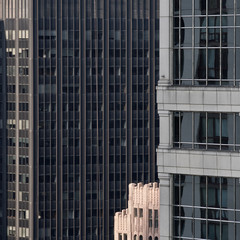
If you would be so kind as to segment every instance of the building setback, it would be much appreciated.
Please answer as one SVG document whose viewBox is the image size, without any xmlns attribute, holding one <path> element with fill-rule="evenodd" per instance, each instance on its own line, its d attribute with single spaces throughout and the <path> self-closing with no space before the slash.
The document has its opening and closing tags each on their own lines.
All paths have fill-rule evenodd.
<svg viewBox="0 0 240 240">
<path fill-rule="evenodd" d="M 240 96 L 239 86 L 240 78 L 240 0 L 177 0 L 173 1 L 160 1 L 160 78 L 157 88 L 157 101 L 160 120 L 160 143 L 157 150 L 157 158 L 160 194 L 160 239 L 240 239 L 240 206 L 239 202 L 240 194 L 240 186 L 239 182 L 240 172 L 239 156 L 240 140 L 239 136 L 240 124 L 240 106 L 239 102 Z"/>
<path fill-rule="evenodd" d="M 114 213 L 127 207 L 127 187 L 130 182 L 152 182 L 156 180 L 156 150 L 158 131 L 158 117 L 155 104 L 155 89 L 159 73 L 159 0 L 152 0 L 73 0 L 0 0 L 0 137 L 1 141 L 0 182 L 1 213 L 0 218 L 0 239 L 113 239 L 113 223 Z"/>
<path fill-rule="evenodd" d="M 155 182 L 143 185 L 142 183 L 134 184 L 129 184 L 129 189 L 128 208 L 116 213 L 114 219 L 114 240 L 141 240 L 145 239 L 150 240 L 158 240 L 160 235 L 159 222 L 159 211 L 160 205 L 159 196 L 160 198 L 158 183 Z"/>
</svg>

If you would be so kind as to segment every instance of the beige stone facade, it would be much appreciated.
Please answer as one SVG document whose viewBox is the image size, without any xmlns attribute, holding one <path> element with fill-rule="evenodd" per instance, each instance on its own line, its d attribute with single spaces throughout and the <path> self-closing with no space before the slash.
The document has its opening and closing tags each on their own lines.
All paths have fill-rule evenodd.
<svg viewBox="0 0 240 240">
<path fill-rule="evenodd" d="M 114 240 L 156 240 L 160 239 L 159 224 L 159 219 L 160 195 L 158 183 L 151 183 L 144 185 L 141 183 L 136 184 L 129 184 L 129 190 L 128 209 L 116 213 L 114 219 Z"/>
</svg>

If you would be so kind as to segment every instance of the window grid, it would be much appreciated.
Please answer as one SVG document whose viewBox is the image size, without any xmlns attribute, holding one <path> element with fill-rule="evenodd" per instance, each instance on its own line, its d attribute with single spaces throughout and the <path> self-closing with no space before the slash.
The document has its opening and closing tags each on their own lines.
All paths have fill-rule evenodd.
<svg viewBox="0 0 240 240">
<path fill-rule="evenodd" d="M 174 175 L 174 201 L 173 205 L 174 219 L 174 239 L 227 239 L 231 234 L 231 239 L 238 239 L 240 231 L 240 210 L 238 201 L 239 197 L 239 179 L 235 178 L 224 178 L 200 176 Z"/>
<path fill-rule="evenodd" d="M 224 113 L 202 112 L 173 112 L 173 123 L 174 129 L 173 142 L 173 146 L 177 148 L 186 149 L 197 149 L 231 151 L 238 151 L 240 148 L 240 141 L 239 137 L 237 133 L 239 129 L 240 123 L 240 118 L 238 113 Z"/>
<path fill-rule="evenodd" d="M 216 7 L 211 7 L 214 1 L 201 1 L 206 3 L 204 8 L 200 9 L 200 1 L 193 0 L 192 1 L 176 0 L 174 6 L 174 85 L 205 85 L 209 86 L 213 85 L 222 86 L 239 86 L 240 76 L 240 72 L 237 67 L 240 60 L 240 46 L 239 42 L 240 32 L 240 19 L 238 8 L 227 8 L 226 1 L 222 0 L 220 4 Z M 188 8 L 189 2 L 192 7 Z M 235 0 L 237 6 L 240 4 Z M 221 1 L 215 1 L 219 3 Z"/>
</svg>

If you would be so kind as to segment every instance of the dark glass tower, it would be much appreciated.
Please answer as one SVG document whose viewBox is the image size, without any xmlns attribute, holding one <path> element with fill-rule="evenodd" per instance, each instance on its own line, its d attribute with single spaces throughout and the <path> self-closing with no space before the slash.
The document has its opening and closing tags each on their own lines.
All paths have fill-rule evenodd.
<svg viewBox="0 0 240 240">
<path fill-rule="evenodd" d="M 155 149 L 157 144 L 158 124 L 155 102 L 155 88 L 159 70 L 159 0 L 34 0 L 0 0 L 1 38 L 0 53 L 3 57 L 0 62 L 1 94 L 0 138 L 2 139 L 0 183 L 3 187 L 0 196 L 3 200 L 2 219 L 2 238 L 15 239 L 113 239 L 113 217 L 115 212 L 126 207 L 128 183 L 156 181 L 156 158 Z"/>
</svg>

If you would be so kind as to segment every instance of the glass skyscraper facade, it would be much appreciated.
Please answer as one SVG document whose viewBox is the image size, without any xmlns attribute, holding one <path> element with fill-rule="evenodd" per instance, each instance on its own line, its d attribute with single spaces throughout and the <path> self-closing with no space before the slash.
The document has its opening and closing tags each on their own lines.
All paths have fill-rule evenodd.
<svg viewBox="0 0 240 240">
<path fill-rule="evenodd" d="M 50 0 L 0 0 L 0 80 L 0 113 L 1 165 L 0 176 L 2 207 L 0 217 L 0 236 L 5 239 L 113 239 L 113 221 L 114 213 L 126 207 L 127 199 L 127 185 L 132 182 L 151 182 L 156 180 L 156 156 L 155 149 L 158 142 L 158 118 L 155 102 L 155 88 L 159 75 L 159 0 Z"/>
<path fill-rule="evenodd" d="M 160 78 L 157 88 L 157 99 L 160 122 L 160 143 L 157 150 L 158 158 L 158 174 L 160 182 L 160 212 L 166 213 L 164 217 L 160 217 L 160 234 L 163 239 L 239 239 L 239 223 L 239 179 L 240 175 L 239 160 L 239 106 L 240 58 L 240 0 L 176 0 L 168 2 L 160 2 Z M 164 59 L 169 59 L 168 63 L 163 63 Z"/>
</svg>

